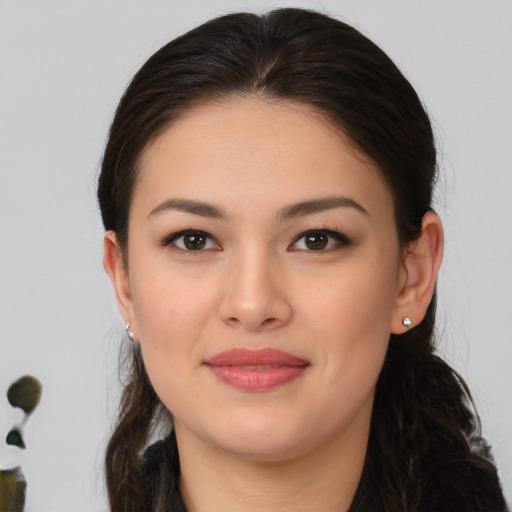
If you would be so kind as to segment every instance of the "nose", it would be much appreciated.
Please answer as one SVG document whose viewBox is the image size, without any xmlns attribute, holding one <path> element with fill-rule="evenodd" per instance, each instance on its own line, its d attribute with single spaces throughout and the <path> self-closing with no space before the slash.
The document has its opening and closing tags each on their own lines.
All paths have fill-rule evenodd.
<svg viewBox="0 0 512 512">
<path fill-rule="evenodd" d="M 227 268 L 227 277 L 222 285 L 223 294 L 219 309 L 219 314 L 223 322 L 231 327 L 240 328 L 253 332 L 268 331 L 287 325 L 293 317 L 293 310 L 287 295 L 286 286 L 278 264 L 269 257 L 253 253 L 245 257 L 241 257 Z"/>
</svg>

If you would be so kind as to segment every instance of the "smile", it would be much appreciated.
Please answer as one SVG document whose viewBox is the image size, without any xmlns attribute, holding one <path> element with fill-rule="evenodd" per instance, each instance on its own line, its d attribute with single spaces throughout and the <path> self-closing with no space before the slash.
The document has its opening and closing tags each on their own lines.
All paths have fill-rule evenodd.
<svg viewBox="0 0 512 512">
<path fill-rule="evenodd" d="M 310 363 L 289 353 L 274 349 L 251 350 L 247 349 L 232 349 L 218 354 L 203 363 L 222 382 L 239 390 L 255 392 L 270 390 L 283 385 L 299 378 L 309 366 Z"/>
</svg>

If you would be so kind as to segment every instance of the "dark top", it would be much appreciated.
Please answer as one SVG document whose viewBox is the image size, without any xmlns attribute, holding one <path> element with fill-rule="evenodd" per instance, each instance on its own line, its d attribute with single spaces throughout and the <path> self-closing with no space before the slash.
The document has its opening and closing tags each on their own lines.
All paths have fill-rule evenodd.
<svg viewBox="0 0 512 512">
<path fill-rule="evenodd" d="M 144 454 L 143 470 L 144 474 L 148 476 L 150 489 L 149 497 L 148 512 L 187 512 L 179 492 L 178 481 L 180 468 L 177 445 L 175 435 L 171 434 L 169 437 L 154 444 L 147 449 Z M 162 483 L 166 483 L 170 483 L 166 488 L 162 487 Z"/>
<path fill-rule="evenodd" d="M 179 492 L 178 481 L 180 468 L 177 445 L 175 436 L 171 434 L 168 438 L 160 441 L 149 447 L 144 454 L 143 471 L 148 478 L 149 492 L 148 512 L 187 512 Z M 429 491 L 428 508 L 420 506 L 416 512 L 510 512 L 500 491 L 491 491 L 487 488 L 483 489 L 477 477 L 468 479 L 464 488 L 465 503 L 462 509 L 457 505 L 460 501 L 460 488 L 454 493 L 455 497 L 448 504 L 446 498 L 447 494 L 446 489 L 439 493 L 444 497 L 440 500 L 432 496 L 435 492 Z M 385 508 L 370 481 L 364 474 L 349 512 L 385 512 Z M 443 470 L 438 468 L 434 489 L 442 488 L 444 483 Z M 473 474 L 471 469 L 464 468 L 466 476 Z"/>
</svg>

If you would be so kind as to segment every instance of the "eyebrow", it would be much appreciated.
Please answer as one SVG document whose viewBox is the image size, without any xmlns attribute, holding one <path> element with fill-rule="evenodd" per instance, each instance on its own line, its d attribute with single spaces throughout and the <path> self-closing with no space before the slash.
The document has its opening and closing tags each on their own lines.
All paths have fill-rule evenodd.
<svg viewBox="0 0 512 512">
<path fill-rule="evenodd" d="M 298 217 L 317 213 L 336 208 L 352 208 L 364 214 L 368 215 L 367 210 L 357 202 L 349 198 L 341 196 L 333 196 L 299 202 L 285 207 L 280 210 L 277 215 L 278 219 L 282 220 L 286 220 Z M 161 213 L 171 210 L 175 210 L 216 219 L 226 219 L 227 215 L 221 208 L 205 202 L 185 199 L 169 199 L 156 207 L 149 213 L 148 218 Z"/>
<path fill-rule="evenodd" d="M 219 208 L 210 204 L 200 201 L 184 199 L 169 199 L 155 208 L 149 213 L 148 218 L 154 215 L 170 210 L 175 210 L 194 214 L 196 215 L 218 219 L 226 218 L 226 214 Z"/>
<path fill-rule="evenodd" d="M 367 210 L 357 202 L 349 198 L 341 196 L 332 196 L 334 197 L 329 197 L 305 201 L 288 206 L 279 211 L 278 216 L 280 219 L 284 220 L 316 213 L 336 208 L 352 208 L 364 214 L 368 215 Z"/>
</svg>

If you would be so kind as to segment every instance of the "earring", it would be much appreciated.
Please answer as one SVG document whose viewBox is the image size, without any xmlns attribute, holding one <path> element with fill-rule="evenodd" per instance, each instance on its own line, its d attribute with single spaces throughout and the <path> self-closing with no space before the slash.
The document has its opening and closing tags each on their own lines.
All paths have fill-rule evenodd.
<svg viewBox="0 0 512 512">
<path fill-rule="evenodd" d="M 128 322 L 125 326 L 125 329 L 128 336 L 131 341 L 134 342 L 134 332 L 130 331 L 130 325 Z"/>
<path fill-rule="evenodd" d="M 410 328 L 412 326 L 412 322 L 411 318 L 410 318 L 406 316 L 406 317 L 403 318 L 402 323 L 405 327 Z"/>
</svg>

